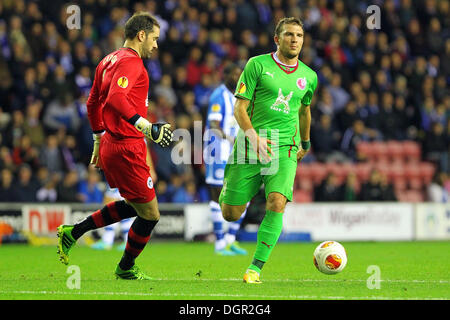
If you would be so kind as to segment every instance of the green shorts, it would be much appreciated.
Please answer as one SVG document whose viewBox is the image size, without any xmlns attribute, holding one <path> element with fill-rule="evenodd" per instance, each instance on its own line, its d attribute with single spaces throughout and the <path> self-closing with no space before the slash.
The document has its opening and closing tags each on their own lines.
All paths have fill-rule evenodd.
<svg viewBox="0 0 450 320">
<path fill-rule="evenodd" d="M 268 164 L 262 164 L 258 162 L 257 164 L 227 164 L 225 168 L 224 177 L 224 181 L 221 193 L 219 199 L 220 204 L 224 203 L 230 205 L 243 205 L 247 203 L 257 194 L 260 189 L 262 184 L 264 184 L 265 194 L 266 199 L 271 192 L 277 192 L 284 195 L 288 201 L 292 201 L 293 193 L 293 188 L 297 167 L 297 163 L 296 152 L 290 152 L 290 157 L 286 156 L 273 160 Z"/>
</svg>

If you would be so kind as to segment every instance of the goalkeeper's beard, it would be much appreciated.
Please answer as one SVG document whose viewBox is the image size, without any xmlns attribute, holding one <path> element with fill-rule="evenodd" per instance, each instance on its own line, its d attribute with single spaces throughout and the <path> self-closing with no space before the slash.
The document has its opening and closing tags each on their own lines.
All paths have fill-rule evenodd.
<svg viewBox="0 0 450 320">
<path fill-rule="evenodd" d="M 141 48 L 141 58 L 144 59 L 150 59 L 151 57 L 152 51 L 144 48 L 145 47 Z"/>
</svg>

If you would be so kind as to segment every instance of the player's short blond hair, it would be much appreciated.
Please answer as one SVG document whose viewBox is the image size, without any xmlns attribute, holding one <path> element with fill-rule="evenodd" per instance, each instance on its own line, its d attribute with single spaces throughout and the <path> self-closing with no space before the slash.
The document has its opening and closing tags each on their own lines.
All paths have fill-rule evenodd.
<svg viewBox="0 0 450 320">
<path fill-rule="evenodd" d="M 287 24 L 294 24 L 299 25 L 303 30 L 303 23 L 299 18 L 293 17 L 287 17 L 280 19 L 276 26 L 275 30 L 275 34 L 278 38 L 284 30 L 284 26 Z"/>
<path fill-rule="evenodd" d="M 129 18 L 125 25 L 125 37 L 128 39 L 134 39 L 139 31 L 144 30 L 147 36 L 153 30 L 154 26 L 161 28 L 156 18 L 147 12 L 141 11 L 140 12 L 136 12 L 133 16 Z"/>
</svg>

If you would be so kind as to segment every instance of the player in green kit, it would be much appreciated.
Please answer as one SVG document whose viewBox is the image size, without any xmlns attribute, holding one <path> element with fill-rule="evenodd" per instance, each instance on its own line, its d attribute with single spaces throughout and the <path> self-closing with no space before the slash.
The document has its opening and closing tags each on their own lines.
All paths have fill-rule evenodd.
<svg viewBox="0 0 450 320">
<path fill-rule="evenodd" d="M 303 43 L 304 30 L 301 20 L 294 18 L 282 18 L 276 26 L 274 40 L 277 46 L 277 52 L 252 57 L 247 63 L 240 77 L 235 93 L 236 99 L 234 114 L 240 128 L 231 154 L 225 167 L 224 183 L 219 200 L 224 218 L 228 221 L 238 220 L 249 202 L 264 184 L 266 203 L 266 212 L 257 234 L 257 244 L 253 259 L 244 276 L 244 283 L 260 283 L 260 273 L 263 266 L 267 261 L 281 233 L 285 206 L 288 201 L 292 201 L 294 180 L 298 161 L 304 157 L 310 148 L 310 125 L 311 121 L 310 104 L 317 85 L 317 74 L 298 59 Z"/>
</svg>

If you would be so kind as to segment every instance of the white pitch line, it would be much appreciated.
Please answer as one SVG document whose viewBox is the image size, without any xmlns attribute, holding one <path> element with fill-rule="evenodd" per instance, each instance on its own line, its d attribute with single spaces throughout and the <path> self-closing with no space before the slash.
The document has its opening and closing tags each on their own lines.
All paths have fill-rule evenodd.
<svg viewBox="0 0 450 320">
<path fill-rule="evenodd" d="M 261 279 L 265 282 L 350 282 L 362 282 L 366 283 L 368 281 L 364 279 Z M 210 278 L 185 278 L 181 279 L 161 278 L 155 278 L 151 280 L 160 281 L 242 281 L 242 278 L 224 278 L 220 279 Z M 450 284 L 450 280 L 417 280 L 395 279 L 380 279 L 379 282 L 406 283 L 433 283 Z"/>
<path fill-rule="evenodd" d="M 449 297 L 407 297 L 403 298 L 397 297 L 371 296 L 354 297 L 336 296 L 297 295 L 286 295 L 288 296 L 276 295 L 234 294 L 223 293 L 207 294 L 189 294 L 167 293 L 158 293 L 160 294 L 152 293 L 118 292 L 84 292 L 75 290 L 71 292 L 65 291 L 33 291 L 29 290 L 21 291 L 12 291 L 2 290 L 0 294 L 26 294 L 59 295 L 89 295 L 132 296 L 159 297 L 216 297 L 241 298 L 280 299 L 285 299 L 298 300 L 307 299 L 344 300 L 449 300 Z"/>
<path fill-rule="evenodd" d="M 297 283 L 306 282 L 322 282 L 357 283 L 365 283 L 368 281 L 365 279 L 262 279 L 264 283 L 274 283 L 293 282 Z M 242 278 L 223 278 L 219 279 L 215 278 L 152 278 L 153 281 L 213 281 L 217 282 L 219 281 L 224 282 L 235 281 L 242 282 Z M 379 281 L 383 283 L 409 283 L 413 284 L 417 283 L 444 284 L 450 284 L 450 280 L 418 280 L 414 279 L 410 280 L 406 279 L 380 279 Z M 113 279 L 89 279 L 83 281 L 97 282 L 101 282 L 110 281 Z M 28 281 L 42 281 L 47 279 L 28 279 Z M 15 281 L 18 279 L 2 279 L 2 281 Z"/>
</svg>

